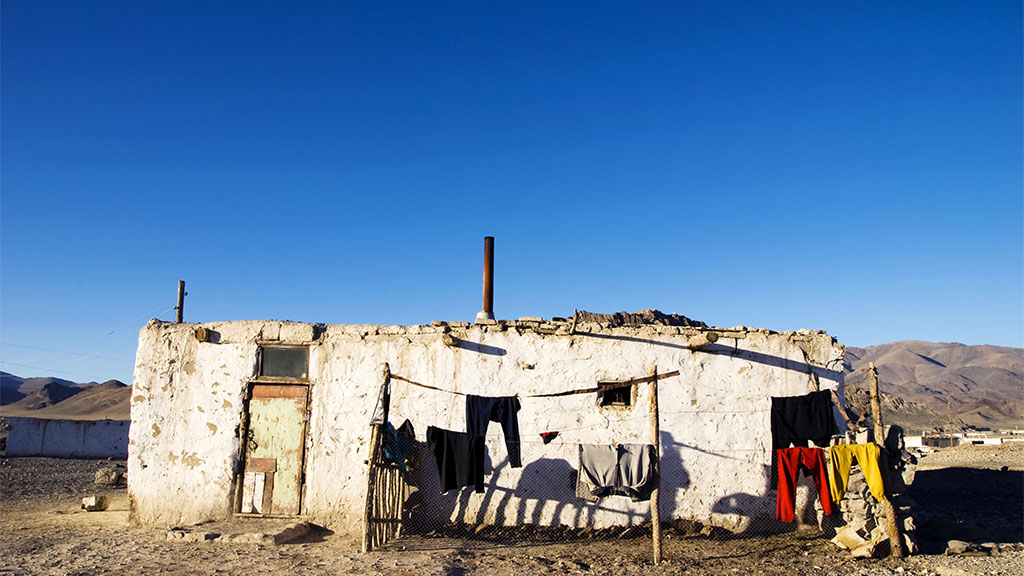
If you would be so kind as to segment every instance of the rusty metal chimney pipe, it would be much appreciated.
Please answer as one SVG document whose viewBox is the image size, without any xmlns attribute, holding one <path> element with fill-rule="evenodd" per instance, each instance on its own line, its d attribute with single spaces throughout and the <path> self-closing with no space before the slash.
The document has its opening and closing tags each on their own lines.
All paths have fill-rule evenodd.
<svg viewBox="0 0 1024 576">
<path fill-rule="evenodd" d="M 476 320 L 494 320 L 493 305 L 493 282 L 494 260 L 494 237 L 488 236 L 484 238 L 484 258 L 483 281 L 483 298 L 482 309 L 477 315 Z"/>
</svg>

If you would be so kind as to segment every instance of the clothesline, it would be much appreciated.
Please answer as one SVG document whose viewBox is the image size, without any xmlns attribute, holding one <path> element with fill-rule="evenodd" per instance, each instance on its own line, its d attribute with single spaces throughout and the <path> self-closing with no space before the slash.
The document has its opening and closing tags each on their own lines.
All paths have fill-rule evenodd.
<svg viewBox="0 0 1024 576">
<path fill-rule="evenodd" d="M 520 432 L 520 438 L 519 442 L 525 444 L 551 445 L 556 444 L 564 444 L 564 442 L 557 440 L 550 442 L 545 442 L 542 440 L 528 440 L 523 438 L 530 436 L 539 436 L 544 433 L 553 432 L 557 432 L 560 434 L 568 432 L 574 432 L 602 427 L 607 427 L 608 423 L 597 423 L 589 425 L 570 428 L 560 427 L 555 430 L 532 431 Z M 417 429 L 425 429 L 429 424 L 418 419 L 410 418 L 400 413 L 392 412 L 393 421 L 400 421 L 407 420 L 414 424 Z M 759 453 L 768 452 L 768 448 L 756 448 L 740 449 L 716 449 L 716 452 L 755 452 Z M 647 415 L 640 417 L 633 417 L 617 420 L 614 422 L 627 422 L 635 420 L 639 420 L 648 421 Z M 496 439 L 502 436 L 500 432 L 489 432 L 484 436 L 490 439 Z"/>
<path fill-rule="evenodd" d="M 655 376 L 648 376 L 627 381 L 620 382 L 606 383 L 596 387 L 545 394 L 527 395 L 516 395 L 521 398 L 541 398 L 585 394 L 627 387 L 637 384 L 654 381 Z M 394 374 L 390 374 L 391 379 L 402 381 L 415 386 L 456 395 L 467 396 L 466 392 L 454 391 L 425 384 Z M 694 389 L 707 389 L 728 392 L 734 391 L 727 388 L 712 386 L 695 382 Z M 657 375 L 657 380 L 678 376 L 681 372 L 677 370 Z"/>
<path fill-rule="evenodd" d="M 605 428 L 610 424 L 607 422 L 597 422 L 597 423 L 571 428 L 559 427 L 555 430 L 530 431 L 520 432 L 520 436 L 527 435 L 538 435 L 545 432 L 571 432 L 596 428 Z M 406 416 L 393 410 L 391 411 L 392 421 L 397 422 L 403 420 L 408 420 L 418 426 L 427 426 L 431 424 Z M 617 423 L 623 423 L 636 420 L 648 421 L 648 416 L 640 417 L 621 418 L 615 421 Z M 500 432 L 490 432 L 485 435 L 491 437 L 498 437 Z"/>
<path fill-rule="evenodd" d="M 516 395 L 521 398 L 547 398 L 583 394 L 590 394 L 596 392 L 602 392 L 615 389 L 629 387 L 638 384 L 650 382 L 657 380 L 677 376 L 681 373 L 677 370 L 661 374 L 648 376 L 620 382 L 603 383 L 596 387 L 543 394 Z M 463 392 L 449 390 L 417 382 L 407 378 L 392 373 L 390 375 L 391 379 L 398 380 L 409 384 L 427 389 L 444 392 L 455 395 L 468 396 Z"/>
</svg>

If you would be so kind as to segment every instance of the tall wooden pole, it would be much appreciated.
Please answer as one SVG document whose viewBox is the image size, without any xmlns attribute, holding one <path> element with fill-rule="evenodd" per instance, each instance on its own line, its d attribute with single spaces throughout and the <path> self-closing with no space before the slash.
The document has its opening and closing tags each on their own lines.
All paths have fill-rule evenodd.
<svg viewBox="0 0 1024 576">
<path fill-rule="evenodd" d="M 652 379 L 649 383 L 650 407 L 650 441 L 654 448 L 653 472 L 655 476 L 655 486 L 652 492 L 650 502 L 652 522 L 652 536 L 653 560 L 655 564 L 661 563 L 662 555 L 662 542 L 659 499 L 660 487 L 660 431 L 658 397 L 657 366 L 649 366 L 647 372 Z"/>
<path fill-rule="evenodd" d="M 185 289 L 185 281 L 179 279 L 178 285 L 176 315 L 176 323 L 183 323 L 183 312 L 184 298 L 186 294 Z"/>
<path fill-rule="evenodd" d="M 883 465 L 886 461 L 884 454 L 885 448 L 884 428 L 881 411 L 879 395 L 878 375 L 874 363 L 869 363 L 870 398 L 874 428 L 874 440 L 880 449 L 880 460 L 879 465 L 882 469 L 884 483 L 889 486 L 888 467 Z M 888 494 L 885 494 L 881 502 L 882 508 L 886 515 L 886 526 L 890 542 L 890 556 L 898 558 L 902 558 L 902 540 L 896 516 L 896 512 Z"/>
</svg>

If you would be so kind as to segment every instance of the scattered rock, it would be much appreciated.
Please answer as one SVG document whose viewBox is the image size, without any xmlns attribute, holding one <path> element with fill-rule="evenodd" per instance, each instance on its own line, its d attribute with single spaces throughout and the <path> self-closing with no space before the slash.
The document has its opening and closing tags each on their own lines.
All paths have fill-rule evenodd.
<svg viewBox="0 0 1024 576">
<path fill-rule="evenodd" d="M 275 544 L 280 544 L 293 541 L 309 534 L 313 527 L 307 522 L 300 522 L 286 527 L 273 536 L 273 540 Z"/>
<path fill-rule="evenodd" d="M 643 310 L 635 313 L 619 312 L 612 314 L 599 314 L 581 310 L 577 313 L 576 320 L 580 323 L 598 323 L 605 324 L 611 327 L 624 326 L 651 325 L 659 325 L 706 328 L 707 324 L 676 314 L 666 314 L 656 310 Z"/>
<path fill-rule="evenodd" d="M 960 540 L 953 539 L 948 541 L 945 553 L 947 555 L 963 554 L 972 548 L 971 543 Z"/>
<path fill-rule="evenodd" d="M 122 483 L 123 477 L 123 473 L 120 471 L 113 468 L 105 467 L 96 469 L 94 483 L 98 485 L 116 486 Z"/>
<path fill-rule="evenodd" d="M 103 511 L 107 509 L 109 505 L 109 501 L 107 497 L 102 495 L 83 497 L 81 507 L 88 512 L 99 511 Z"/>
</svg>

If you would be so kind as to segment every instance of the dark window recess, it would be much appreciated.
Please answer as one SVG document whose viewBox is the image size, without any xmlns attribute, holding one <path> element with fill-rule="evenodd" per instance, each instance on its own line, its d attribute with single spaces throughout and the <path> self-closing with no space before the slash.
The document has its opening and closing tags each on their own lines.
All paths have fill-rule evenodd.
<svg viewBox="0 0 1024 576">
<path fill-rule="evenodd" d="M 263 347 L 261 356 L 260 377 L 278 377 L 306 379 L 308 371 L 308 352 L 306 348 L 281 348 Z"/>
<path fill-rule="evenodd" d="M 599 393 L 599 405 L 603 407 L 606 406 L 631 406 L 632 396 L 632 386 L 625 386 L 604 390 Z M 606 385 L 612 383 L 601 383 L 601 385 Z"/>
</svg>

